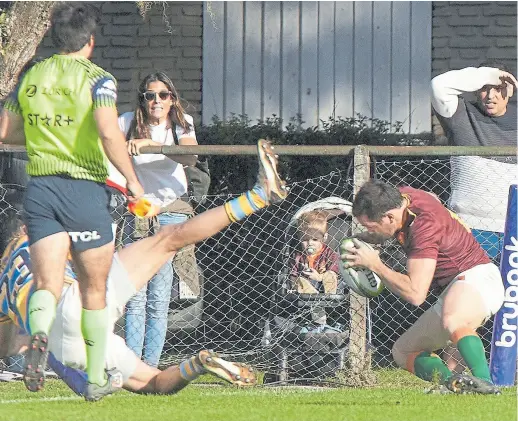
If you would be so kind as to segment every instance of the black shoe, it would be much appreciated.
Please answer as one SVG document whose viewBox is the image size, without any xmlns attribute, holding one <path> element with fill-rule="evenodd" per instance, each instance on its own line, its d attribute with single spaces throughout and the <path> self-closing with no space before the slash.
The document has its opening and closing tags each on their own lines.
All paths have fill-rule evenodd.
<svg viewBox="0 0 518 421">
<path fill-rule="evenodd" d="M 463 374 L 455 374 L 448 379 L 445 384 L 450 391 L 460 394 L 473 393 L 491 395 L 500 395 L 501 393 L 500 389 L 492 383 L 474 376 Z"/>
<path fill-rule="evenodd" d="M 32 335 L 29 347 L 25 360 L 25 370 L 23 380 L 28 390 L 34 392 L 40 391 L 43 387 L 45 379 L 45 370 L 47 362 L 48 352 L 48 338 L 46 334 L 39 332 Z"/>
</svg>

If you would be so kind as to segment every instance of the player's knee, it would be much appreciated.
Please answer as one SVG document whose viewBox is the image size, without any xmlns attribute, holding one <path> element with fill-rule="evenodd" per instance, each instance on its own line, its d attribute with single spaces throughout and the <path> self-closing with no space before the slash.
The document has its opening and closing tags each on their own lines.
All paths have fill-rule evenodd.
<svg viewBox="0 0 518 421">
<path fill-rule="evenodd" d="M 447 313 L 442 315 L 442 325 L 443 329 L 447 331 L 450 335 L 462 327 L 467 327 L 467 323 L 463 318 L 456 314 L 452 313 Z"/>
<path fill-rule="evenodd" d="M 163 243 L 165 249 L 169 252 L 173 252 L 178 250 L 188 244 L 184 241 L 185 235 L 184 223 L 180 223 L 178 224 L 174 224 L 166 225 L 162 227 L 157 235 L 159 236 L 161 243 Z"/>
<path fill-rule="evenodd" d="M 88 284 L 80 284 L 80 288 L 82 299 L 83 307 L 89 309 L 100 309 L 106 307 L 106 283 L 90 283 Z"/>
</svg>

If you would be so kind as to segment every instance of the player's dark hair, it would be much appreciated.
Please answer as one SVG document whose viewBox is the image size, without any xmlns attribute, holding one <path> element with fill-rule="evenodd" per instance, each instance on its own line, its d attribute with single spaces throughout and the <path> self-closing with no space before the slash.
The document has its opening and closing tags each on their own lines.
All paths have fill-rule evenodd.
<svg viewBox="0 0 518 421">
<path fill-rule="evenodd" d="M 185 119 L 184 114 L 184 110 L 182 106 L 176 89 L 171 79 L 163 72 L 159 71 L 154 73 L 148 74 L 140 83 L 137 94 L 137 108 L 135 112 L 135 117 L 130 125 L 129 136 L 135 138 L 150 138 L 149 119 L 147 108 L 147 102 L 143 95 L 146 91 L 150 83 L 158 81 L 164 83 L 172 94 L 172 104 L 168 115 L 170 122 L 180 126 L 187 132 L 191 129 L 190 125 Z"/>
<path fill-rule="evenodd" d="M 74 3 L 59 3 L 54 7 L 51 19 L 51 31 L 53 43 L 61 52 L 68 53 L 79 51 L 89 42 L 90 38 L 95 32 L 96 28 L 100 21 L 101 13 L 97 7 L 89 3 Z"/>
<path fill-rule="evenodd" d="M 361 216 L 365 216 L 371 221 L 377 222 L 380 221 L 384 214 L 390 210 L 400 207 L 403 202 L 403 197 L 398 189 L 384 182 L 377 180 L 372 180 L 365 183 L 358 192 L 355 197 L 352 208 L 353 215 L 356 217 Z"/>
</svg>

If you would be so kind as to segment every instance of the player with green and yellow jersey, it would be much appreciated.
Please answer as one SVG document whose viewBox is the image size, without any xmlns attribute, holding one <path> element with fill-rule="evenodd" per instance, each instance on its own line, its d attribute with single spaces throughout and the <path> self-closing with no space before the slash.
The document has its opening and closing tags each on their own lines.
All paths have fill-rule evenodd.
<svg viewBox="0 0 518 421">
<path fill-rule="evenodd" d="M 28 320 L 31 338 L 24 379 L 29 390 L 36 391 L 42 388 L 48 351 L 48 336 L 56 314 L 56 303 L 61 294 L 67 257 L 70 250 L 78 278 L 82 299 L 81 329 L 86 344 L 88 385 L 85 397 L 101 394 L 104 387 L 109 394 L 110 385 L 104 370 L 107 334 L 109 327 L 106 304 L 106 281 L 114 253 L 112 221 L 108 208 L 109 198 L 105 183 L 108 172 L 107 159 L 126 177 L 130 200 L 135 200 L 144 193 L 136 176 L 126 149 L 125 139 L 118 126 L 116 104 L 117 94 L 116 81 L 110 74 L 89 61 L 95 44 L 94 32 L 100 20 L 100 11 L 91 4 L 66 3 L 55 6 L 51 20 L 52 39 L 60 53 L 35 65 L 24 74 L 15 91 L 6 102 L 2 116 L 2 142 L 26 144 L 29 160 L 27 171 L 31 178 L 27 187 L 24 209 L 32 260 L 32 269 L 36 290 L 30 297 Z"/>
</svg>

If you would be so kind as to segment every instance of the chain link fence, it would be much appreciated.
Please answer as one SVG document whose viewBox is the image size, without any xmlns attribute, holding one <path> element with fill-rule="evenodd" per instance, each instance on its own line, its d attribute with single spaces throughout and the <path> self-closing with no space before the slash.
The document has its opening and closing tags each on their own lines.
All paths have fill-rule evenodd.
<svg viewBox="0 0 518 421">
<path fill-rule="evenodd" d="M 354 165 L 346 170 L 335 170 L 323 176 L 301 180 L 290 180 L 290 194 L 286 200 L 229 227 L 220 233 L 195 246 L 179 252 L 172 263 L 174 275 L 166 290 L 148 292 L 142 318 L 131 318 L 140 326 L 128 326 L 124 317 L 117 323 L 116 332 L 144 349 L 158 350 L 162 367 L 176 363 L 204 348 L 213 349 L 230 359 L 249 362 L 265 373 L 265 381 L 288 381 L 296 379 L 331 379 L 352 366 L 360 373 L 368 369 L 395 367 L 391 354 L 392 343 L 428 308 L 434 303 L 441 291 L 431 291 L 425 304 L 418 308 L 404 302 L 386 289 L 379 297 L 368 300 L 350 293 L 341 281 L 334 293 L 310 294 L 296 292 L 290 279 L 293 258 L 299 249 L 300 241 L 293 227 L 294 215 L 304 206 L 331 197 L 352 201 L 355 172 L 360 170 L 395 185 L 404 184 L 434 192 L 445 205 L 450 198 L 450 157 L 431 158 L 409 157 L 371 157 L 365 169 Z M 340 205 L 326 204 L 329 213 L 327 246 L 337 251 L 339 241 L 353 232 L 354 226 L 351 216 Z M 381 249 L 382 260 L 393 269 L 404 272 L 406 263 L 405 254 L 396 242 L 390 242 Z M 12 185 L 2 187 L 0 217 L 9 209 L 18 211 L 20 206 L 10 203 L 10 197 L 18 197 L 19 186 Z M 207 196 L 205 202 L 197 208 L 198 212 L 221 205 L 236 195 Z M 164 346 L 160 353 L 161 341 L 153 344 L 154 328 L 158 334 L 163 329 L 151 320 L 167 317 Z M 492 323 L 490 319 L 479 331 L 489 357 Z M 155 300 L 165 300 L 167 316 L 157 316 Z M 130 241 L 128 231 L 119 230 L 119 245 Z M 121 207 L 117 213 L 118 221 L 128 221 L 129 215 Z M 140 335 L 148 328 L 147 338 L 130 338 L 129 334 Z M 457 358 L 453 348 L 447 353 Z M 499 265 L 499 257 L 497 252 L 494 261 Z M 149 234 L 157 227 L 151 225 Z"/>
</svg>

